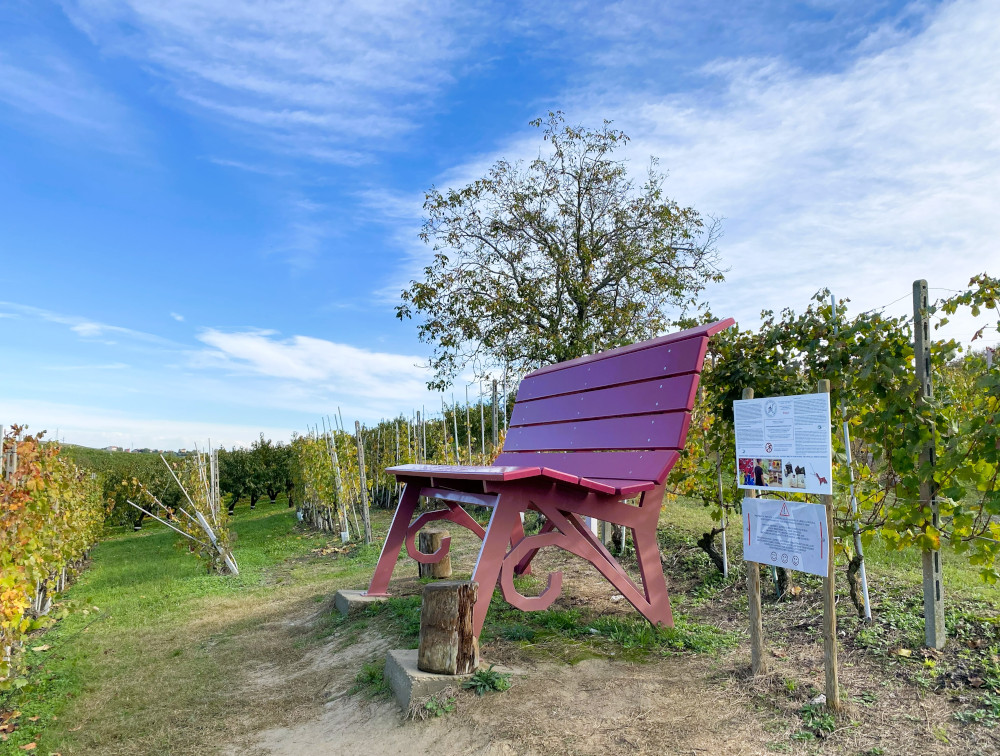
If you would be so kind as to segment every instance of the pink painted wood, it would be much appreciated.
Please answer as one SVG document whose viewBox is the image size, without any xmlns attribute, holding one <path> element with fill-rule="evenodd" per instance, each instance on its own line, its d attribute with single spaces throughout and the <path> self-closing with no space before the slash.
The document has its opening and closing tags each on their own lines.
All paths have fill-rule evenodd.
<svg viewBox="0 0 1000 756">
<path fill-rule="evenodd" d="M 569 366 L 558 370 L 543 369 L 530 374 L 521 382 L 517 397 L 518 402 L 563 394 L 574 394 L 582 391 L 700 371 L 693 368 L 702 363 L 707 345 L 707 336 L 701 336 L 674 343 L 665 343 L 649 348 L 623 353 L 613 358 L 594 360 L 587 362 L 574 361 L 561 364 Z"/>
<path fill-rule="evenodd" d="M 624 479 L 662 482 L 679 457 L 677 451 L 654 451 L 632 452 L 523 453 L 501 453 L 496 460 L 498 464 L 517 466 L 524 465 L 536 466 L 545 471 L 551 469 L 573 474 L 579 477 Z"/>
<path fill-rule="evenodd" d="M 404 465 L 387 468 L 387 472 L 402 476 L 449 479 L 467 479 L 497 481 L 513 480 L 526 477 L 532 477 L 538 475 L 540 471 L 538 467 L 510 466 L 463 466 L 441 465 Z"/>
<path fill-rule="evenodd" d="M 503 451 L 492 466 L 402 465 L 389 469 L 405 487 L 367 593 L 385 596 L 402 546 L 420 562 L 437 561 L 447 553 L 450 543 L 431 556 L 419 553 L 413 541 L 419 528 L 440 518 L 467 527 L 484 540 L 471 578 L 480 584 L 479 600 L 473 612 L 476 633 L 481 631 L 493 590 L 499 581 L 505 600 L 527 611 L 549 607 L 561 591 L 561 574 L 550 574 L 547 589 L 537 597 L 520 596 L 513 585 L 513 575 L 526 572 L 540 547 L 561 547 L 589 561 L 653 624 L 672 625 L 671 610 L 656 539 L 656 527 L 666 478 L 684 445 L 709 337 L 734 324 L 728 320 L 536 370 L 521 382 Z M 631 529 L 642 583 L 637 585 L 583 523 L 582 517 L 595 517 Z M 461 508 L 461 503 L 493 503 L 491 520 L 485 531 Z M 543 514 L 547 523 L 540 534 L 524 537 L 520 516 L 529 509 Z M 446 500 L 447 508 L 413 518 L 420 495 Z M 638 506 L 626 502 L 639 495 Z"/>
<path fill-rule="evenodd" d="M 656 411 L 688 410 L 692 409 L 698 383 L 698 375 L 688 374 L 572 394 L 567 394 L 531 401 L 520 401 L 515 405 L 510 422 L 511 427 L 540 424 L 645 414 L 652 408 Z"/>
<path fill-rule="evenodd" d="M 606 418 L 576 422 L 514 427 L 509 428 L 504 445 L 504 451 L 541 451 L 631 449 L 682 449 L 691 413 L 685 410 L 676 412 Z"/>
</svg>

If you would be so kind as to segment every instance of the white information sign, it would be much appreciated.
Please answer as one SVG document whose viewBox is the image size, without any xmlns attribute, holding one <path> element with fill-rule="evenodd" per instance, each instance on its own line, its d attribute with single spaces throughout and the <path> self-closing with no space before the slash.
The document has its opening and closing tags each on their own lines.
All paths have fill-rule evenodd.
<svg viewBox="0 0 1000 756">
<path fill-rule="evenodd" d="M 748 497 L 743 500 L 744 538 L 744 560 L 787 568 L 826 577 L 828 569 L 829 534 L 827 530 L 826 510 L 825 505 Z"/>
<path fill-rule="evenodd" d="M 821 494 L 832 494 L 832 470 L 831 421 L 829 393 L 812 394 L 734 401 L 735 437 L 736 443 L 738 486 L 745 489 Z"/>
</svg>

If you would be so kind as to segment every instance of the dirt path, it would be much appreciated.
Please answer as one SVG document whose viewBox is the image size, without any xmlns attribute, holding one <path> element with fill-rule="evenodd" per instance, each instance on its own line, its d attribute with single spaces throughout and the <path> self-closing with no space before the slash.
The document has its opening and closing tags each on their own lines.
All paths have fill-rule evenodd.
<svg viewBox="0 0 1000 756">
<path fill-rule="evenodd" d="M 689 657 L 676 657 L 653 664 L 631 665 L 593 659 L 572 666 L 547 664 L 516 675 L 511 692 L 481 698 L 459 693 L 456 711 L 441 718 L 422 721 L 405 720 L 394 703 L 372 704 L 351 696 L 335 696 L 315 717 L 295 725 L 264 731 L 241 752 L 287 756 L 294 754 L 366 755 L 373 754 L 419 754 L 505 756 L 536 754 L 657 754 L 670 753 L 757 754 L 767 752 L 760 744 L 768 738 L 740 707 L 726 700 L 726 692 L 712 661 Z"/>
<path fill-rule="evenodd" d="M 569 652 L 559 657 L 531 652 L 515 643 L 495 641 L 483 647 L 484 663 L 497 662 L 516 670 L 511 690 L 478 698 L 464 690 L 455 693 L 455 711 L 419 722 L 404 717 L 393 702 L 367 700 L 361 695 L 347 693 L 365 660 L 384 659 L 390 643 L 377 635 L 362 637 L 344 625 L 317 645 L 299 646 L 301 656 L 251 669 L 242 682 L 242 701 L 253 709 L 250 720 L 240 716 L 242 737 L 221 750 L 230 756 L 373 755 L 497 756 L 643 754 L 721 754 L 736 756 L 773 753 L 881 756 L 929 754 L 987 756 L 1000 755 L 1000 741 L 992 728 L 959 726 L 952 717 L 957 704 L 946 695 L 921 690 L 891 674 L 861 651 L 844 649 L 840 670 L 848 710 L 825 728 L 809 721 L 809 700 L 822 686 L 822 643 L 815 638 L 771 649 L 772 675 L 748 680 L 749 655 L 745 646 L 721 653 L 677 654 L 639 664 L 609 658 L 587 658 L 574 664 L 556 661 L 587 656 L 573 652 L 575 642 L 567 637 L 559 645 Z M 582 601 L 607 613 L 631 616 L 630 608 L 614 602 L 614 591 L 590 571 L 558 554 L 540 555 L 540 572 L 563 568 L 567 577 L 562 602 Z M 269 630 L 270 640 L 285 649 L 297 646 L 292 635 L 309 632 L 332 607 L 303 605 Z M 716 625 L 741 629 L 744 619 L 734 600 L 710 602 L 697 612 Z M 403 577 L 397 582 L 407 593 L 420 590 L 415 580 Z"/>
</svg>

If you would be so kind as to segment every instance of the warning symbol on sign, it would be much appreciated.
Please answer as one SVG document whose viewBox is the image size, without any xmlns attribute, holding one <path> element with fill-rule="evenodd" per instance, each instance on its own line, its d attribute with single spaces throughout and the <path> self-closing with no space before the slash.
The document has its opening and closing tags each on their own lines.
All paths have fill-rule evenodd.
<svg viewBox="0 0 1000 756">
<path fill-rule="evenodd" d="M 783 502 L 779 515 L 787 517 L 791 516 L 787 506 L 787 502 Z"/>
</svg>

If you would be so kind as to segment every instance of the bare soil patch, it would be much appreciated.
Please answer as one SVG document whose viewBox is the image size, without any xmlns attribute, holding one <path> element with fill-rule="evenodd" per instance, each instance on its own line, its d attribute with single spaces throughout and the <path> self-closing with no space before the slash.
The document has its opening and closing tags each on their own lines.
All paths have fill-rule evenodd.
<svg viewBox="0 0 1000 756">
<path fill-rule="evenodd" d="M 283 722 L 232 742 L 226 754 L 417 754 L 507 756 L 538 754 L 842 754 L 873 756 L 880 754 L 1000 754 L 1000 732 L 986 727 L 961 725 L 952 716 L 961 704 L 952 694 L 915 685 L 845 637 L 840 676 L 849 703 L 846 713 L 824 721 L 822 708 L 808 705 L 823 686 L 822 643 L 810 633 L 814 612 L 803 598 L 803 605 L 774 609 L 769 629 L 772 673 L 751 679 L 746 647 L 714 654 L 677 653 L 639 663 L 627 661 L 629 654 L 595 659 L 570 641 L 518 642 L 494 638 L 483 644 L 483 661 L 516 668 L 512 690 L 479 698 L 466 691 L 456 692 L 453 713 L 420 721 L 409 720 L 390 702 L 346 693 L 365 658 L 383 658 L 389 642 L 378 637 L 349 638 L 350 628 L 337 629 L 322 645 L 276 676 L 274 668 L 246 677 L 248 689 L 264 684 L 268 696 L 279 698 L 295 689 L 296 708 L 283 707 Z M 587 564 L 559 550 L 545 550 L 538 556 L 536 573 L 541 583 L 550 569 L 564 571 L 564 590 L 554 609 L 586 606 L 605 615 L 634 616 L 632 608 Z M 708 599 L 701 599 L 675 555 L 667 560 L 678 611 L 736 632 L 746 624 L 740 581 L 722 587 Z M 413 565 L 403 559 L 395 589 L 405 595 L 420 591 Z M 301 694 L 303 684 L 315 692 L 311 699 Z M 776 622 L 798 617 L 788 628 Z"/>
</svg>

